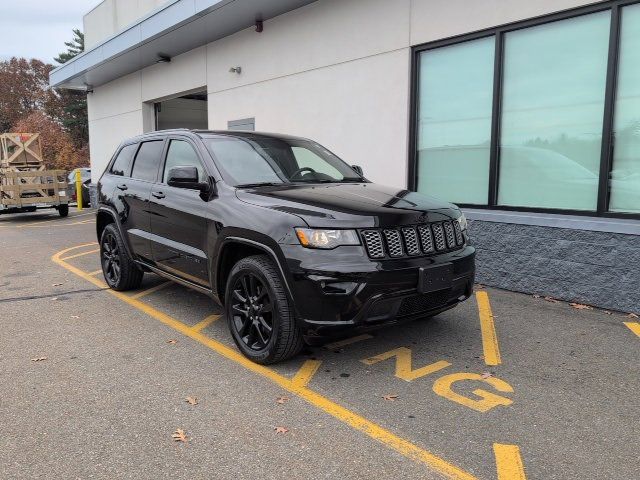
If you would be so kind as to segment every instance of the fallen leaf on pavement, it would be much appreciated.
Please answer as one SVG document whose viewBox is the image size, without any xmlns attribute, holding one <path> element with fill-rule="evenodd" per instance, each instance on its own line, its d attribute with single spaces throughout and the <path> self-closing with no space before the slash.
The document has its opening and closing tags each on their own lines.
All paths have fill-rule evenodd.
<svg viewBox="0 0 640 480">
<path fill-rule="evenodd" d="M 48 359 L 47 357 L 37 357 L 35 358 L 31 358 L 31 361 L 36 362 L 44 361 Z"/>
<path fill-rule="evenodd" d="M 490 372 L 485 372 L 481 374 L 481 376 L 483 379 L 487 379 L 488 378 L 493 377 L 493 374 Z"/>
<path fill-rule="evenodd" d="M 177 442 L 187 442 L 188 439 L 185 432 L 181 429 L 177 429 L 172 435 L 172 438 Z"/>
<path fill-rule="evenodd" d="M 55 283 L 51 285 L 54 287 L 61 286 L 64 284 L 62 283 Z"/>
<path fill-rule="evenodd" d="M 541 295 L 537 294 L 533 294 L 532 297 L 537 299 L 541 298 Z"/>
<path fill-rule="evenodd" d="M 392 394 L 388 395 L 385 395 L 381 397 L 386 401 L 395 401 L 398 397 L 398 395 L 396 394 Z"/>
<path fill-rule="evenodd" d="M 636 318 L 636 319 L 640 317 L 636 314 L 634 313 L 630 313 L 626 316 L 629 318 Z"/>
<path fill-rule="evenodd" d="M 612 312 L 607 310 L 603 310 L 603 313 L 607 315 L 612 315 Z"/>
<path fill-rule="evenodd" d="M 177 340 L 173 339 L 170 339 L 169 341 L 168 339 L 166 343 L 171 344 L 172 344 L 172 345 L 177 343 Z"/>
<path fill-rule="evenodd" d="M 197 405 L 198 403 L 198 398 L 189 396 L 185 398 L 185 401 L 191 405 Z"/>
<path fill-rule="evenodd" d="M 551 303 L 560 303 L 560 301 L 552 297 L 546 296 L 545 295 L 544 300 Z"/>
<path fill-rule="evenodd" d="M 71 315 L 71 318 L 77 319 L 81 318 L 79 316 L 75 315 Z"/>
<path fill-rule="evenodd" d="M 276 434 L 284 434 L 288 432 L 289 430 L 285 427 L 279 426 L 275 426 L 274 429 Z"/>
<path fill-rule="evenodd" d="M 286 403 L 289 399 L 289 398 L 285 396 L 281 396 L 276 399 L 276 403 L 281 404 L 282 404 Z"/>
<path fill-rule="evenodd" d="M 475 287 L 477 289 L 482 289 L 487 288 L 484 285 L 480 284 L 476 284 Z"/>
<path fill-rule="evenodd" d="M 576 303 L 570 303 L 569 305 L 574 308 L 576 309 L 583 310 L 591 310 L 594 308 L 592 307 L 587 305 Z"/>
</svg>

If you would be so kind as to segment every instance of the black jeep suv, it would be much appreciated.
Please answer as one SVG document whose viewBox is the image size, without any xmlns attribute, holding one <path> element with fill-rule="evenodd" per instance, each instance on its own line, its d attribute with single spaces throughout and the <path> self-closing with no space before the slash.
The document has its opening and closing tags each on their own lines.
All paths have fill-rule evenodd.
<svg viewBox="0 0 640 480">
<path fill-rule="evenodd" d="M 143 135 L 121 143 L 98 184 L 99 200 L 97 227 L 103 273 L 111 289 L 126 290 L 139 287 L 144 272 L 150 271 L 209 295 L 226 307 L 227 324 L 240 350 L 250 359 L 263 364 L 280 361 L 296 354 L 304 345 L 418 316 L 429 317 L 455 306 L 473 293 L 475 249 L 469 245 L 465 218 L 456 206 L 410 191 L 376 185 L 363 178 L 360 167 L 352 167 L 312 140 L 282 135 L 242 132 L 171 130 Z"/>
</svg>

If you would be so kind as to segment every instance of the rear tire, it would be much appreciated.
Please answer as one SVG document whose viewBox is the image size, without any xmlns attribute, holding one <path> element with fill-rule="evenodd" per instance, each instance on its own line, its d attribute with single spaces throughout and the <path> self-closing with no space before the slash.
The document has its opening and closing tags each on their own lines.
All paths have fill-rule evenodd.
<svg viewBox="0 0 640 480">
<path fill-rule="evenodd" d="M 100 258 L 104 278 L 110 288 L 119 291 L 123 291 L 135 289 L 139 287 L 142 281 L 144 273 L 142 271 L 128 255 L 123 241 L 118 230 L 114 224 L 109 224 L 105 228 L 101 236 L 100 245 Z"/>
<path fill-rule="evenodd" d="M 226 317 L 230 331 L 237 346 L 246 357 L 259 364 L 270 364 L 285 360 L 298 354 L 304 345 L 303 337 L 288 300 L 283 281 L 275 265 L 266 255 L 256 255 L 239 260 L 231 271 L 227 280 L 225 300 Z"/>
<path fill-rule="evenodd" d="M 69 206 L 67 205 L 59 205 L 58 208 L 58 212 L 61 218 L 62 217 L 67 217 L 69 212 Z"/>
</svg>

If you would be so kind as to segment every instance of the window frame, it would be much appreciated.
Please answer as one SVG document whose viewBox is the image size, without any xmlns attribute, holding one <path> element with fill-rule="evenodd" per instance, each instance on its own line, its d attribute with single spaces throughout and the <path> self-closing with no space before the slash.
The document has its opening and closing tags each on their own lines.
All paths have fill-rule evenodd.
<svg viewBox="0 0 640 480">
<path fill-rule="evenodd" d="M 171 142 L 174 141 L 183 141 L 190 145 L 194 151 L 201 165 L 206 178 L 204 179 L 205 183 L 211 175 L 201 154 L 196 144 L 188 137 L 176 135 L 170 135 L 165 139 L 165 143 L 163 151 L 157 183 L 168 186 L 168 184 L 164 182 L 164 174 Z"/>
<path fill-rule="evenodd" d="M 494 68 L 489 173 L 489 185 L 488 198 L 486 204 L 459 204 L 460 206 L 479 209 L 567 214 L 583 216 L 634 219 L 640 219 L 639 213 L 608 212 L 610 191 L 609 182 L 612 167 L 614 142 L 613 131 L 620 45 L 621 10 L 626 6 L 640 3 L 640 0 L 612 0 L 604 2 L 580 7 L 444 39 L 415 46 L 411 48 L 410 103 L 408 169 L 407 185 L 410 190 L 416 191 L 418 176 L 418 130 L 420 54 L 425 51 L 489 37 L 495 37 Z M 574 18 L 603 11 L 611 11 L 611 17 L 606 74 L 604 109 L 597 206 L 595 211 L 508 206 L 498 205 L 499 165 L 499 148 L 504 69 L 504 42 L 505 34 L 518 30 Z"/>
<path fill-rule="evenodd" d="M 131 173 L 134 161 L 138 151 L 139 145 L 139 141 L 130 142 L 124 143 L 118 148 L 105 169 L 105 173 L 113 176 L 125 178 L 131 178 Z M 118 175 L 112 171 L 119 156 L 122 151 L 126 148 L 131 146 L 134 146 L 134 151 L 130 161 L 127 175 Z"/>
<path fill-rule="evenodd" d="M 153 184 L 158 182 L 158 180 L 160 169 L 164 164 L 164 158 L 166 154 L 167 144 L 166 138 L 162 136 L 152 136 L 154 137 L 142 138 L 138 140 L 138 144 L 135 155 L 132 160 L 129 178 L 133 180 Z M 142 145 L 151 142 L 162 142 L 161 155 L 160 161 L 158 163 L 156 170 L 155 179 L 150 180 L 134 177 L 133 174 L 136 162 L 137 162 L 137 157 L 140 152 Z"/>
</svg>

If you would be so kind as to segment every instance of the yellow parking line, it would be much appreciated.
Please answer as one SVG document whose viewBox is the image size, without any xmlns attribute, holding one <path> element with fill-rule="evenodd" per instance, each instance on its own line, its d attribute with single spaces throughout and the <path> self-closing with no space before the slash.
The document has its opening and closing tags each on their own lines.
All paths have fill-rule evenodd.
<svg viewBox="0 0 640 480">
<path fill-rule="evenodd" d="M 222 356 L 239 364 L 249 370 L 273 382 L 285 390 L 297 395 L 312 405 L 384 445 L 413 460 L 424 464 L 439 473 L 450 479 L 461 480 L 476 480 L 475 476 L 399 436 L 316 392 L 305 386 L 298 385 L 291 380 L 264 366 L 254 363 L 235 350 L 197 331 L 168 315 L 139 300 L 109 288 L 107 292 L 124 302 L 179 332 L 217 352 Z M 104 283 L 76 267 L 62 260 L 62 255 L 74 249 L 74 247 L 63 250 L 52 256 L 52 261 L 57 264 L 95 285 L 103 287 Z"/>
<path fill-rule="evenodd" d="M 494 443 L 493 447 L 496 460 L 497 476 L 498 480 L 526 480 L 523 464 L 519 448 L 515 445 L 498 444 Z"/>
<path fill-rule="evenodd" d="M 624 322 L 625 325 L 634 333 L 639 337 L 640 337 L 640 322 Z"/>
<path fill-rule="evenodd" d="M 96 270 L 92 272 L 88 273 L 88 275 L 93 276 L 95 276 L 101 273 L 102 273 L 102 269 L 97 269 L 99 270 Z"/>
<path fill-rule="evenodd" d="M 364 334 L 331 343 L 325 345 L 325 349 L 335 349 L 339 348 L 361 341 L 373 338 L 373 336 L 369 334 Z"/>
<path fill-rule="evenodd" d="M 217 320 L 222 316 L 218 314 L 212 314 L 207 317 L 203 320 L 192 327 L 191 326 L 192 330 L 199 332 L 201 331 Z"/>
<path fill-rule="evenodd" d="M 88 255 L 94 253 L 96 253 L 100 251 L 100 249 L 94 249 L 89 251 L 88 251 L 72 255 L 66 257 L 61 259 L 61 260 L 65 261 L 82 256 Z"/>
<path fill-rule="evenodd" d="M 173 284 L 173 282 L 171 281 L 167 281 L 150 288 L 149 288 L 131 296 L 131 298 L 138 299 L 148 295 L 156 292 L 169 286 Z"/>
<path fill-rule="evenodd" d="M 479 313 L 485 362 L 487 365 L 494 366 L 501 364 L 501 356 L 494 323 L 494 319 L 491 308 L 488 295 L 486 291 L 477 291 L 476 297 Z"/>
<path fill-rule="evenodd" d="M 322 362 L 318 360 L 307 360 L 298 371 L 294 376 L 291 381 L 294 386 L 298 387 L 306 387 L 319 368 Z"/>
</svg>

